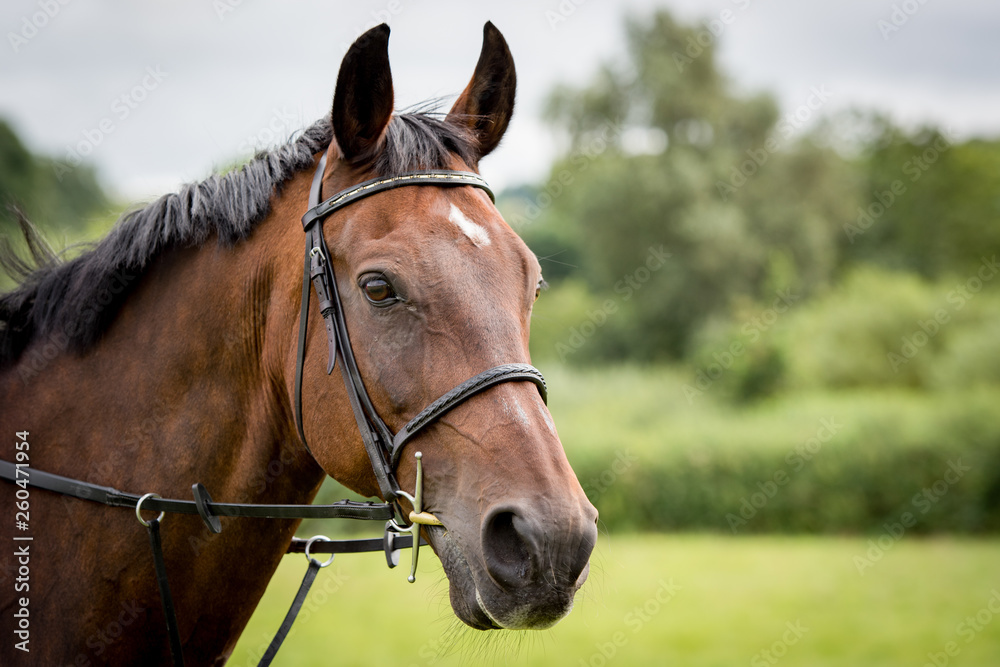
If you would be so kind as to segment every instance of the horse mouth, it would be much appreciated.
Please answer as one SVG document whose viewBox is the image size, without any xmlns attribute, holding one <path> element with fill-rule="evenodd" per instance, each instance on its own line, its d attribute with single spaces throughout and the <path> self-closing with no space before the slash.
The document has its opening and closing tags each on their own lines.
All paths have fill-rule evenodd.
<svg viewBox="0 0 1000 667">
<path fill-rule="evenodd" d="M 462 622 L 476 630 L 521 629 L 545 629 L 554 625 L 572 610 L 574 595 L 586 578 L 586 570 L 570 589 L 561 591 L 542 583 L 511 593 L 500 592 L 480 566 L 478 575 L 455 534 L 442 527 L 436 527 L 427 531 L 429 542 L 441 561 L 449 582 L 449 595 L 453 611 Z"/>
<path fill-rule="evenodd" d="M 467 562 L 453 535 L 444 526 L 425 529 L 431 546 L 440 559 L 449 583 L 449 593 L 451 605 L 456 615 L 463 623 L 477 630 L 485 630 L 502 629 L 485 610 L 481 602 Z"/>
</svg>

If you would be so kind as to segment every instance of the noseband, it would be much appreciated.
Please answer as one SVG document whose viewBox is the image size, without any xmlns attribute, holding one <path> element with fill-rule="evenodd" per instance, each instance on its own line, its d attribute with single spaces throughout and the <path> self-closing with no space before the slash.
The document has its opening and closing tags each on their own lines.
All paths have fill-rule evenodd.
<svg viewBox="0 0 1000 667">
<path fill-rule="evenodd" d="M 317 165 L 310 192 L 310 207 L 302 219 L 306 239 L 295 385 L 295 418 L 299 436 L 308 450 L 302 422 L 301 396 L 311 282 L 319 300 L 319 309 L 325 324 L 329 350 L 327 373 L 331 373 L 338 360 L 352 410 L 382 495 L 387 502 L 395 502 L 402 496 L 415 505 L 410 522 L 437 524 L 433 516 L 421 512 L 419 505 L 421 490 L 418 480 L 415 497 L 400 489 L 394 474 L 404 445 L 443 415 L 476 394 L 498 384 L 511 381 L 529 381 L 536 385 L 543 400 L 547 399 L 546 384 L 541 372 L 529 364 L 517 363 L 504 364 L 485 370 L 455 387 L 434 401 L 394 434 L 377 413 L 362 380 L 351 345 L 331 260 L 323 235 L 322 222 L 329 215 L 365 197 L 403 186 L 428 185 L 443 187 L 470 186 L 484 190 L 494 202 L 494 194 L 482 177 L 472 172 L 443 170 L 414 171 L 393 177 L 373 179 L 340 192 L 321 202 L 321 192 L 326 163 L 325 153 Z M 418 477 L 421 470 L 418 455 Z"/>
</svg>

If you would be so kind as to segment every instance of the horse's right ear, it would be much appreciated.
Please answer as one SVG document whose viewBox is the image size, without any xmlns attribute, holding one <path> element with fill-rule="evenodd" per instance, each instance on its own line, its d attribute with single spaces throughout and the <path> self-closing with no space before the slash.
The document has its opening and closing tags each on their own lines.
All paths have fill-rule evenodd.
<svg viewBox="0 0 1000 667">
<path fill-rule="evenodd" d="M 373 158 L 393 112 L 393 87 L 388 55 L 389 26 L 384 23 L 367 31 L 354 42 L 343 59 L 338 76 L 332 110 L 332 125 L 335 138 L 343 159 L 352 164 L 362 164 Z"/>
</svg>

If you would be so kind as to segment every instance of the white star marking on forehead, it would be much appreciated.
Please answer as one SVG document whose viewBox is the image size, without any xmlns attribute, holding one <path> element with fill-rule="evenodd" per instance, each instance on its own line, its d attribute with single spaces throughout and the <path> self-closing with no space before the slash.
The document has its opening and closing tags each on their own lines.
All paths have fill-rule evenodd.
<svg viewBox="0 0 1000 667">
<path fill-rule="evenodd" d="M 465 214 L 453 203 L 450 206 L 449 220 L 458 226 L 463 233 L 478 247 L 486 246 L 491 244 L 491 239 L 485 228 L 467 218 Z"/>
</svg>

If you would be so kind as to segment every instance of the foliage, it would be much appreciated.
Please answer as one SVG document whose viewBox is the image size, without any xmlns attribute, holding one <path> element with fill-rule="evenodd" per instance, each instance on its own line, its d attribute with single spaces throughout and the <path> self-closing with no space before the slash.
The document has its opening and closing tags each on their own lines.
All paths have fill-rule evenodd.
<svg viewBox="0 0 1000 667">
<path fill-rule="evenodd" d="M 110 203 L 97 181 L 93 169 L 85 164 L 70 168 L 46 157 L 31 154 L 8 124 L 0 120 L 0 234 L 13 234 L 16 224 L 6 207 L 11 204 L 20 207 L 29 219 L 49 231 L 64 231 L 83 228 L 90 217 L 107 209 Z"/>
<path fill-rule="evenodd" d="M 839 283 L 810 300 L 792 304 L 782 313 L 773 313 L 771 327 L 766 327 L 768 311 L 751 308 L 736 312 L 732 320 L 702 331 L 691 363 L 694 374 L 717 374 L 720 364 L 725 366 L 720 377 L 712 381 L 712 392 L 739 401 L 756 400 L 783 390 L 888 386 L 940 391 L 959 391 L 978 384 L 1000 384 L 1000 301 L 991 285 L 1000 272 L 1000 266 L 986 263 L 966 276 L 950 276 L 931 282 L 912 274 L 860 266 L 847 272 Z M 727 364 L 726 353 L 734 341 L 743 345 L 744 351 Z"/>
<path fill-rule="evenodd" d="M 628 58 L 601 66 L 587 87 L 555 89 L 548 104 L 548 120 L 566 139 L 566 152 L 544 184 L 508 191 L 500 205 L 539 257 L 554 288 L 535 307 L 533 351 L 538 358 L 578 364 L 599 361 L 679 361 L 704 369 L 733 342 L 744 346 L 717 386 L 735 400 L 749 400 L 803 386 L 902 385 L 925 388 L 998 381 L 997 311 L 987 297 L 960 313 L 955 294 L 982 272 L 995 273 L 1000 243 L 1000 140 L 960 140 L 937 127 L 903 130 L 878 113 L 850 110 L 826 115 L 821 107 L 828 93 L 815 87 L 800 107 L 782 115 L 769 94 L 748 95 L 737 90 L 715 63 L 716 42 L 703 27 L 678 23 L 665 9 L 627 22 Z M 916 329 L 942 307 L 951 319 L 915 359 L 889 366 L 886 355 L 899 354 Z M 742 333 L 756 316 L 772 309 L 792 294 L 793 314 L 780 316 L 778 326 L 746 336 Z M 634 291 L 622 289 L 641 273 L 650 249 L 662 246 L 671 257 Z M 982 279 L 982 295 L 996 291 Z"/>
<path fill-rule="evenodd" d="M 549 274 L 557 279 L 567 274 L 584 281 L 600 302 L 607 298 L 622 300 L 621 282 L 640 271 L 651 248 L 664 247 L 671 259 L 642 286 L 641 307 L 628 308 L 619 325 L 602 328 L 576 359 L 679 359 L 689 354 L 692 335 L 711 318 L 727 314 L 737 301 L 760 299 L 789 284 L 808 294 L 828 281 L 836 265 L 840 223 L 854 208 L 854 174 L 833 150 L 792 136 L 794 128 L 769 95 L 742 96 L 717 68 L 713 43 L 693 59 L 678 59 L 700 28 L 678 24 L 663 10 L 649 19 L 634 19 L 628 23 L 629 62 L 603 67 L 589 86 L 579 90 L 560 88 L 551 97 L 548 115 L 554 126 L 568 133 L 568 155 L 554 166 L 549 181 L 525 204 L 510 203 L 509 216 L 549 269 L 548 259 L 570 257 L 573 270 L 561 265 Z"/>
<path fill-rule="evenodd" d="M 866 122 L 874 128 L 859 167 L 862 177 L 861 194 L 864 200 L 843 223 L 842 261 L 847 264 L 863 261 L 934 278 L 953 273 L 962 274 L 974 271 L 983 260 L 1000 252 L 1000 142 L 977 139 L 960 142 L 941 129 L 925 128 L 907 133 L 881 119 L 871 118 Z"/>
<path fill-rule="evenodd" d="M 557 366 L 545 369 L 551 383 L 550 406 L 572 465 L 609 530 L 707 530 L 741 534 L 757 532 L 877 533 L 907 510 L 919 518 L 911 533 L 959 532 L 979 533 L 1000 531 L 1000 425 L 994 415 L 1000 392 L 988 387 L 937 394 L 862 390 L 841 394 L 803 392 L 735 410 L 716 398 L 711 387 L 701 396 L 686 396 L 687 377 L 669 371 L 607 368 L 582 371 Z M 953 461 L 968 467 L 954 483 L 946 483 L 929 503 L 914 498 L 946 477 Z"/>
</svg>

